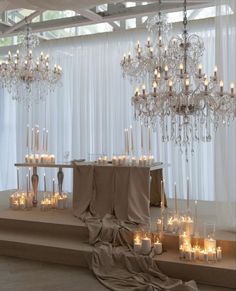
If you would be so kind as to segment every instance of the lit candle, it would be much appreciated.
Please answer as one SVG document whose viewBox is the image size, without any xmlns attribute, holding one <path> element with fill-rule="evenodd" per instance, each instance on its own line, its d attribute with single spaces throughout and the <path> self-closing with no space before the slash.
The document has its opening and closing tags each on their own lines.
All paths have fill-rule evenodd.
<svg viewBox="0 0 236 291">
<path fill-rule="evenodd" d="M 198 72 L 200 78 L 202 74 L 202 64 L 199 64 L 198 68 Z"/>
<path fill-rule="evenodd" d="M 175 213 L 177 214 L 178 213 L 177 204 L 177 190 L 176 181 L 174 184 L 174 188 L 175 202 Z"/>
<path fill-rule="evenodd" d="M 142 88 L 143 95 L 145 95 L 145 85 L 143 83 Z"/>
<path fill-rule="evenodd" d="M 159 36 L 159 47 L 163 46 L 162 45 L 162 36 Z"/>
<path fill-rule="evenodd" d="M 185 81 L 185 90 L 188 91 L 189 89 L 189 81 L 188 77 Z"/>
<path fill-rule="evenodd" d="M 154 96 L 156 96 L 157 90 L 157 83 L 155 81 L 153 84 L 153 90 Z"/>
<path fill-rule="evenodd" d="M 168 66 L 166 64 L 164 69 L 165 73 L 165 80 L 169 79 L 168 78 Z"/>
<path fill-rule="evenodd" d="M 189 209 L 189 177 L 187 177 L 187 209 Z"/>
<path fill-rule="evenodd" d="M 135 96 L 138 97 L 139 93 L 139 89 L 140 88 L 136 87 L 135 92 Z"/>
<path fill-rule="evenodd" d="M 160 219 L 158 219 L 156 224 L 157 228 L 157 232 L 161 232 L 162 230 L 162 220 Z"/>
<path fill-rule="evenodd" d="M 134 250 L 136 253 L 140 253 L 141 249 L 141 241 L 139 237 L 136 237 L 134 240 Z"/>
<path fill-rule="evenodd" d="M 172 80 L 169 80 L 169 91 L 172 92 L 172 88 L 173 84 Z"/>
<path fill-rule="evenodd" d="M 207 250 L 212 249 L 216 249 L 216 240 L 210 237 L 208 237 L 204 239 L 204 249 Z"/>
<path fill-rule="evenodd" d="M 17 190 L 19 190 L 19 168 L 17 168 Z"/>
<path fill-rule="evenodd" d="M 224 84 L 222 80 L 220 82 L 220 92 L 222 96 L 223 94 L 223 86 Z"/>
<path fill-rule="evenodd" d="M 46 176 L 44 172 L 44 191 L 46 194 Z"/>
<path fill-rule="evenodd" d="M 128 60 L 130 63 L 131 57 L 131 53 L 129 51 L 128 56 Z"/>
<path fill-rule="evenodd" d="M 154 246 L 153 244 L 155 254 L 159 255 L 162 254 L 162 243 L 159 241 L 154 242 Z"/>
<path fill-rule="evenodd" d="M 182 77 L 183 73 L 183 64 L 181 63 L 179 67 L 180 71 L 180 74 Z"/>
<path fill-rule="evenodd" d="M 150 47 L 150 37 L 148 37 L 147 40 L 147 46 Z"/>
<path fill-rule="evenodd" d="M 141 251 L 143 255 L 146 255 L 150 253 L 151 249 L 151 239 L 145 235 L 144 239 L 143 237 L 142 240 Z"/>
<path fill-rule="evenodd" d="M 141 48 L 138 48 L 138 58 L 141 58 Z"/>
<path fill-rule="evenodd" d="M 234 95 L 234 83 L 231 83 L 230 87 L 231 89 L 231 95 Z"/>
<path fill-rule="evenodd" d="M 217 77 L 217 73 L 218 69 L 216 65 L 214 68 L 214 78 L 216 81 Z"/>
<path fill-rule="evenodd" d="M 195 233 L 196 235 L 197 227 L 198 220 L 197 207 L 197 200 L 195 200 L 195 222 L 194 220 L 195 226 Z"/>
</svg>

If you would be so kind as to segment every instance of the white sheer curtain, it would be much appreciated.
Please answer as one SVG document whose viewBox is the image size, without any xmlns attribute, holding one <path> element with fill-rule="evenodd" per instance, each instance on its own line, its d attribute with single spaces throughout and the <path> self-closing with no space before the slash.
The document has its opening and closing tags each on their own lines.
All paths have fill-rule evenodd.
<svg viewBox="0 0 236 291">
<path fill-rule="evenodd" d="M 226 126 L 219 129 L 216 135 L 216 139 L 214 144 L 215 158 L 214 157 L 215 165 L 214 167 L 215 171 L 214 177 L 215 183 L 215 200 L 218 201 L 216 210 L 218 219 L 218 226 L 223 228 L 226 224 L 230 230 L 236 230 L 236 156 L 235 152 L 236 146 L 236 122 L 234 121 L 230 126 Z M 222 79 L 224 79 L 224 87 L 229 88 L 231 82 L 236 82 L 236 58 L 235 54 L 236 42 L 236 1 L 232 0 L 222 1 L 216 1 L 217 8 L 216 27 L 216 62 L 219 66 L 221 73 Z"/>
<path fill-rule="evenodd" d="M 136 44 L 137 40 L 145 41 L 148 33 L 144 30 L 131 30 L 133 31 L 120 32 L 69 39 L 49 41 L 42 44 L 38 51 L 42 50 L 54 57 L 54 61 L 62 65 L 64 73 L 63 78 L 63 87 L 58 89 L 51 95 L 46 104 L 36 104 L 28 114 L 23 105 L 14 103 L 8 94 L 1 92 L 1 109 L 0 121 L 4 128 L 0 135 L 1 150 L 0 179 L 0 189 L 14 188 L 15 182 L 15 170 L 13 165 L 15 161 L 22 161 L 26 151 L 25 146 L 26 124 L 39 124 L 41 129 L 47 126 L 50 135 L 49 146 L 50 151 L 55 154 L 58 161 L 64 161 L 65 152 L 70 151 L 70 158 L 88 158 L 90 154 L 119 154 L 123 152 L 123 146 L 124 128 L 133 125 L 136 132 L 136 147 L 139 147 L 140 126 L 133 121 L 133 111 L 130 102 L 134 86 L 127 80 L 123 79 L 119 63 L 123 53 L 128 51 Z M 191 186 L 191 199 L 214 200 L 214 142 L 199 145 L 195 147 L 195 152 L 187 165 L 185 161 L 185 156 L 180 154 L 178 149 L 174 145 L 162 143 L 160 129 L 153 136 L 153 151 L 156 159 L 171 164 L 165 171 L 165 175 L 167 182 L 167 194 L 172 198 L 173 182 L 177 182 L 180 198 L 186 197 L 186 177 L 190 176 Z M 215 30 L 211 21 L 206 20 L 190 25 L 190 31 L 198 33 L 204 40 L 206 48 L 203 63 L 204 68 L 208 75 L 213 70 L 215 58 Z M 65 190 L 71 190 L 72 177 L 71 172 L 66 170 L 64 186 Z M 41 169 L 39 175 L 46 171 L 50 181 L 56 174 L 55 170 Z M 175 32 L 181 32 L 181 24 L 175 28 Z M 22 172 L 23 177 L 27 170 Z"/>
</svg>

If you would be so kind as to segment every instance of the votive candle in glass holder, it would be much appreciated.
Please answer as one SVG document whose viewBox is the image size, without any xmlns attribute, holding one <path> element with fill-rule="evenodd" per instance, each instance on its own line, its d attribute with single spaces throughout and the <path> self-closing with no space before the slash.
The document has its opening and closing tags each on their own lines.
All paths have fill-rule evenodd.
<svg viewBox="0 0 236 291">
<path fill-rule="evenodd" d="M 162 254 L 163 249 L 162 245 L 162 241 L 161 243 L 158 233 L 154 233 L 153 236 L 153 249 L 155 254 L 158 255 Z"/>
<path fill-rule="evenodd" d="M 216 252 L 217 256 L 217 260 L 220 261 L 222 260 L 222 251 L 221 247 L 217 247 Z"/>
<path fill-rule="evenodd" d="M 216 249 L 215 231 L 215 224 L 211 223 L 205 223 L 204 226 L 204 248 L 206 251 L 214 249 Z"/>
<path fill-rule="evenodd" d="M 142 232 L 140 231 L 134 231 L 133 236 L 133 244 L 134 252 L 138 254 L 140 254 L 141 250 L 142 243 L 141 245 Z"/>
<path fill-rule="evenodd" d="M 162 232 L 163 230 L 163 224 L 162 219 L 157 219 L 156 226 L 156 231 L 158 232 Z"/>
</svg>

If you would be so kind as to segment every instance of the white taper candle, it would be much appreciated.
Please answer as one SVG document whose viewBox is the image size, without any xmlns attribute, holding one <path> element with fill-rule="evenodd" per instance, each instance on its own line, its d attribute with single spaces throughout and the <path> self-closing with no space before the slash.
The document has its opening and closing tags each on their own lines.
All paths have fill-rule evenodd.
<svg viewBox="0 0 236 291">
<path fill-rule="evenodd" d="M 177 190 L 176 181 L 174 184 L 174 188 L 175 202 L 175 213 L 177 214 L 178 213 L 177 204 Z"/>
</svg>

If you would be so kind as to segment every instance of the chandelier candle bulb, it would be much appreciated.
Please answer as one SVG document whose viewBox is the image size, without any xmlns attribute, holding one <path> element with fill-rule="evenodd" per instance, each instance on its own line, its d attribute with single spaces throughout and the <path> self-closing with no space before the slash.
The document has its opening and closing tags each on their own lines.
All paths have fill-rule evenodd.
<svg viewBox="0 0 236 291">
<path fill-rule="evenodd" d="M 159 36 L 159 47 L 163 46 L 162 45 L 162 36 Z"/>
<path fill-rule="evenodd" d="M 138 48 L 138 58 L 141 58 L 141 48 Z"/>
<path fill-rule="evenodd" d="M 167 57 L 167 47 L 165 47 L 164 52 L 164 57 Z"/>
<path fill-rule="evenodd" d="M 145 94 L 145 90 L 146 88 L 144 83 L 142 86 L 142 91 L 144 96 Z"/>
<path fill-rule="evenodd" d="M 216 65 L 214 68 L 214 79 L 217 80 L 217 73 L 218 69 Z"/>
<path fill-rule="evenodd" d="M 157 90 L 157 83 L 155 81 L 153 84 L 153 88 L 154 96 L 156 96 Z"/>
<path fill-rule="evenodd" d="M 183 76 L 183 64 L 181 63 L 179 67 L 180 71 L 180 76 Z"/>
<path fill-rule="evenodd" d="M 199 64 L 198 69 L 199 78 L 201 78 L 202 74 L 202 64 Z"/>
<path fill-rule="evenodd" d="M 150 47 L 150 37 L 148 37 L 147 40 L 147 47 Z"/>
<path fill-rule="evenodd" d="M 189 89 L 189 79 L 186 79 L 185 82 L 185 89 L 188 93 Z"/>
<path fill-rule="evenodd" d="M 221 97 L 223 94 L 223 88 L 224 84 L 222 80 L 220 82 L 220 91 Z"/>
<path fill-rule="evenodd" d="M 168 66 L 166 65 L 164 69 L 165 73 L 165 80 L 168 80 Z"/>
<path fill-rule="evenodd" d="M 172 92 L 172 88 L 173 84 L 172 80 L 169 80 L 169 91 Z"/>
<path fill-rule="evenodd" d="M 230 87 L 231 91 L 231 94 L 233 97 L 234 93 L 234 83 L 231 83 Z"/>
<path fill-rule="evenodd" d="M 205 92 L 208 92 L 208 82 L 209 84 L 207 77 L 204 82 L 205 88 Z"/>
</svg>

